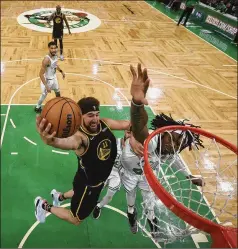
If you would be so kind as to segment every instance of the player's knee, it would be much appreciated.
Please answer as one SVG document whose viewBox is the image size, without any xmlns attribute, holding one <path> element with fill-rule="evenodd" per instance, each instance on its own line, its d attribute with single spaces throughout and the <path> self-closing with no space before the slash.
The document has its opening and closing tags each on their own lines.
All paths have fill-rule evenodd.
<svg viewBox="0 0 238 249">
<path fill-rule="evenodd" d="M 47 92 L 43 92 L 42 94 L 42 98 L 46 98 L 48 93 Z"/>
</svg>

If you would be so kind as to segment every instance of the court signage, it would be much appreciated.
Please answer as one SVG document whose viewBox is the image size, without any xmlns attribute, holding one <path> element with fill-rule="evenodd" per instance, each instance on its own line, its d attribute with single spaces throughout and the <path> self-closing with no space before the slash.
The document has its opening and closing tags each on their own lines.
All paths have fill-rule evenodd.
<svg viewBox="0 0 238 249">
<path fill-rule="evenodd" d="M 220 20 L 210 15 L 208 15 L 205 21 L 205 23 L 207 23 L 216 27 L 217 27 L 225 32 L 230 33 L 228 34 L 235 35 L 237 32 L 237 28 L 232 26 L 231 25 Z"/>
</svg>

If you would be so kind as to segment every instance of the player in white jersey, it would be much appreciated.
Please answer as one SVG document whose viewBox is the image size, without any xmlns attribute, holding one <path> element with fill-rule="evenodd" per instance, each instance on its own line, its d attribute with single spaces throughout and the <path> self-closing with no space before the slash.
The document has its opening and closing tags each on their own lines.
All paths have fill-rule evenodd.
<svg viewBox="0 0 238 249">
<path fill-rule="evenodd" d="M 143 156 L 143 151 L 140 152 L 138 157 L 131 148 L 130 143 L 126 143 L 122 154 L 121 161 L 124 169 L 124 173 L 121 178 L 123 186 L 125 187 L 127 194 L 126 193 L 128 208 L 128 217 L 131 230 L 134 234 L 138 231 L 137 222 L 137 212 L 135 207 L 136 195 L 136 190 L 138 187 L 141 191 L 147 214 L 147 219 L 151 230 L 152 236 L 156 236 L 156 232 L 158 231 L 157 220 L 154 214 L 154 195 L 150 188 L 148 183 L 143 173 L 143 168 L 144 164 L 143 159 L 139 156 Z M 149 80 L 146 69 L 142 72 L 140 64 L 138 66 L 138 76 L 137 74 L 131 65 L 131 70 L 133 77 L 131 88 L 132 99 L 131 110 L 131 120 L 133 137 L 142 145 L 149 134 L 149 131 L 147 127 L 148 115 L 144 108 L 144 104 L 147 104 L 145 97 L 149 84 Z M 160 161 L 167 161 L 173 159 L 169 156 L 175 152 L 171 146 L 171 136 L 167 133 L 163 133 L 161 140 L 161 146 L 160 145 L 160 140 L 157 135 L 150 141 L 148 149 L 150 164 L 155 171 L 159 164 L 159 160 L 158 156 L 161 155 Z M 184 140 L 181 140 L 183 136 L 184 132 L 172 132 L 175 150 L 176 151 L 180 148 L 179 152 L 188 147 L 191 148 L 191 144 L 193 143 L 197 146 L 203 146 L 198 136 L 195 136 L 195 142 L 193 137 L 189 132 L 185 133 L 186 137 Z M 165 126 L 174 125 L 188 125 L 181 121 L 176 121 L 169 117 L 163 114 L 156 116 L 152 121 L 152 129 L 157 129 Z M 185 177 L 191 180 L 193 184 L 201 186 L 205 183 L 200 179 L 188 174 L 187 170 L 178 157 L 177 157 L 176 162 L 172 164 L 185 175 Z M 180 146 L 181 142 L 183 141 L 181 148 Z M 161 147 L 161 153 L 160 153 L 159 149 Z"/>
<path fill-rule="evenodd" d="M 108 186 L 108 190 L 106 194 L 103 198 L 96 206 L 93 212 L 93 216 L 96 220 L 97 219 L 99 218 L 101 213 L 101 209 L 111 201 L 116 192 L 120 190 L 121 184 L 121 178 L 120 176 L 122 172 L 121 159 L 122 151 L 124 147 L 126 141 L 128 141 L 130 136 L 130 131 L 125 131 L 125 135 L 124 138 L 121 138 L 117 139 L 117 156 L 112 170 L 105 184 L 105 186 Z"/>
<path fill-rule="evenodd" d="M 57 54 L 56 56 L 57 50 L 57 46 L 54 42 L 50 42 L 48 45 L 49 50 L 49 54 L 44 57 L 39 75 L 41 80 L 41 91 L 42 93 L 37 104 L 34 111 L 38 113 L 41 112 L 42 108 L 41 106 L 47 95 L 49 93 L 50 93 L 52 89 L 55 93 L 56 97 L 60 97 L 60 91 L 58 82 L 56 74 L 56 70 L 58 70 L 62 75 L 63 79 L 65 78 L 65 74 L 60 68 L 57 63 L 58 59 Z"/>
</svg>

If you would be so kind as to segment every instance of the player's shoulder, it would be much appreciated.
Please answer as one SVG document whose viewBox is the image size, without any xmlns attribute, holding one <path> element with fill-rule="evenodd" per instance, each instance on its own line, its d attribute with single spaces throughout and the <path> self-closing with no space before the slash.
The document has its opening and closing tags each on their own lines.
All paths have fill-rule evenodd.
<svg viewBox="0 0 238 249">
<path fill-rule="evenodd" d="M 49 55 L 45 55 L 45 56 L 42 61 L 42 64 L 46 65 L 50 64 L 50 60 Z"/>
</svg>

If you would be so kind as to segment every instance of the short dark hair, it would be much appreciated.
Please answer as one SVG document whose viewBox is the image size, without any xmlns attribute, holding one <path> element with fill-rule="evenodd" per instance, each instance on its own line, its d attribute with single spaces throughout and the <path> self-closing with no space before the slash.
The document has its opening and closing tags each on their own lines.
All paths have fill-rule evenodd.
<svg viewBox="0 0 238 249">
<path fill-rule="evenodd" d="M 186 119 L 179 121 L 175 121 L 172 117 L 170 113 L 170 116 L 168 116 L 163 113 L 156 115 L 156 116 L 151 122 L 152 127 L 150 128 L 154 130 L 155 130 L 162 127 L 167 126 L 177 125 L 193 127 L 197 128 L 201 128 L 200 126 L 196 126 L 192 124 L 185 123 L 185 121 L 189 121 Z M 192 132 L 187 131 L 183 131 L 180 135 L 181 138 L 185 132 L 186 136 L 186 144 L 183 144 L 180 149 L 180 152 L 188 146 L 190 151 L 192 148 L 191 146 L 193 142 L 198 149 L 200 148 L 198 146 L 204 147 L 202 143 L 202 140 L 200 140 L 200 135 Z"/>
<path fill-rule="evenodd" d="M 99 111 L 99 108 L 100 104 L 99 100 L 93 97 L 86 97 L 81 99 L 80 99 L 77 104 L 78 104 L 82 112 L 82 114 L 85 114 L 92 111 Z"/>
<path fill-rule="evenodd" d="M 50 48 L 50 46 L 56 46 L 57 48 L 57 44 L 53 41 L 52 41 L 48 43 L 48 48 Z"/>
</svg>

